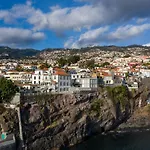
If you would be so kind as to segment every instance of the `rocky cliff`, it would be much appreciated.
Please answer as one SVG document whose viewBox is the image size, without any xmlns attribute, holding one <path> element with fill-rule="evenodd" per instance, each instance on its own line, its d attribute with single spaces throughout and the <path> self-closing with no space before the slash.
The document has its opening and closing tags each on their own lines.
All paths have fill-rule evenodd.
<svg viewBox="0 0 150 150">
<path fill-rule="evenodd" d="M 26 101 L 21 107 L 22 120 L 23 126 L 23 130 L 25 143 L 29 150 L 51 150 L 54 148 L 61 149 L 65 147 L 69 147 L 76 144 L 81 142 L 92 136 L 97 134 L 106 133 L 115 129 L 119 126 L 120 129 L 128 128 L 132 129 L 135 127 L 146 127 L 150 125 L 150 108 L 146 102 L 150 95 L 149 93 L 150 89 L 149 82 L 150 79 L 144 79 L 141 83 L 138 91 L 136 93 L 135 91 L 129 92 L 125 87 L 103 88 L 100 89 L 96 92 L 87 93 L 67 94 L 46 94 L 35 96 L 25 97 L 20 100 Z M 7 124 L 9 133 L 14 132 L 18 135 L 18 121 L 17 116 L 15 111 L 10 109 L 2 111 L 0 117 L 1 117 L 0 122 L 4 124 Z M 141 102 L 141 108 L 138 108 L 140 100 Z"/>
<path fill-rule="evenodd" d="M 37 149 L 40 150 L 45 150 L 55 148 L 62 149 L 60 148 L 71 146 L 80 142 L 93 135 L 102 133 L 107 132 L 114 129 L 123 122 L 127 120 L 130 115 L 131 111 L 130 100 L 129 94 L 126 95 L 124 100 L 126 101 L 123 108 L 119 100 L 115 101 L 110 98 L 110 94 L 107 90 L 101 89 L 100 91 L 92 93 L 65 94 L 53 95 L 41 95 L 36 98 L 37 103 L 31 105 L 29 104 L 25 104 L 22 110 L 24 135 L 28 148 L 28 149 L 33 150 Z"/>
</svg>

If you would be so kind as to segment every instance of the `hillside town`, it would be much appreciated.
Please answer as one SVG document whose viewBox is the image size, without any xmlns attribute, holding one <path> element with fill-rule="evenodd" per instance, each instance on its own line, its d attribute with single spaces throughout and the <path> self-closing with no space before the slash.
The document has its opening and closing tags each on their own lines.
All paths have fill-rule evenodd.
<svg viewBox="0 0 150 150">
<path fill-rule="evenodd" d="M 101 86 L 114 86 L 123 85 L 127 86 L 131 90 L 138 89 L 138 85 L 141 79 L 144 78 L 150 77 L 150 57 L 147 55 L 143 55 L 141 48 L 137 47 L 138 48 L 130 48 L 126 51 L 106 51 L 94 48 L 89 51 L 85 52 L 77 52 L 68 50 L 48 51 L 41 52 L 40 57 L 43 59 L 27 59 L 23 60 L 7 59 L 2 59 L 0 62 L 0 76 L 8 79 L 13 81 L 20 89 L 23 94 L 46 93 L 46 92 L 61 93 L 71 92 L 72 93 L 82 91 L 90 91 L 97 90 Z M 69 59 L 71 61 L 68 63 Z"/>
<path fill-rule="evenodd" d="M 70 119 L 70 112 L 73 117 L 76 113 L 88 110 L 88 114 L 91 115 L 96 112 L 98 117 L 100 112 L 99 107 L 104 108 L 106 107 L 101 105 L 103 100 L 101 98 L 102 96 L 109 105 L 109 98 L 105 95 L 105 91 L 109 92 L 109 88 L 117 100 L 115 103 L 112 98 L 113 106 L 119 104 L 123 112 L 129 103 L 129 100 L 126 104 L 126 100 L 130 99 L 129 93 L 135 94 L 139 92 L 141 88 L 141 83 L 143 84 L 143 80 L 149 81 L 150 75 L 150 62 L 149 47 L 139 48 L 141 47 L 132 47 L 125 50 L 120 49 L 117 46 L 117 50 L 111 47 L 106 50 L 98 48 L 92 47 L 87 50 L 60 50 L 50 51 L 46 50 L 40 52 L 39 56 L 29 57 L 31 58 L 13 59 L 1 59 L 0 62 L 1 105 L 0 104 L 1 110 L 7 111 L 5 109 L 15 110 L 13 115 L 8 113 L 2 113 L 3 115 L 7 115 L 15 122 L 11 116 L 18 118 L 16 123 L 18 127 L 19 131 L 18 130 L 20 140 L 19 145 L 16 144 L 17 139 L 15 137 L 15 131 L 9 131 L 10 127 L 7 127 L 7 122 L 6 117 L 2 117 L 1 122 L 1 129 L 0 148 L 11 149 L 17 149 L 14 147 L 21 147 L 25 149 L 30 145 L 24 137 L 23 131 L 27 132 L 26 124 L 32 124 L 35 120 L 40 122 L 39 130 L 45 131 L 45 130 L 57 127 L 58 122 L 64 123 L 63 116 L 66 120 L 67 123 Z M 135 105 L 140 108 L 143 106 L 149 106 L 150 100 L 149 92 L 143 93 L 148 90 L 148 86 L 143 85 L 145 90 L 141 95 L 145 95 L 144 103 L 141 98 L 136 100 Z M 43 115 L 43 110 L 48 112 L 54 115 L 49 115 L 52 122 L 46 122 L 44 120 L 47 113 Z M 65 111 L 61 118 L 57 117 L 57 111 Z M 26 121 L 26 114 L 30 114 L 30 119 Z M 134 105 L 131 104 L 130 112 L 128 115 L 132 112 L 132 106 L 134 110 Z M 53 109 L 51 102 L 56 107 L 58 109 Z M 65 115 L 67 109 L 70 109 L 68 113 Z M 51 103 L 49 108 L 46 103 Z M 110 107 L 108 104 L 107 108 L 109 111 Z M 126 116 L 123 115 L 122 122 Z M 56 99 L 57 103 L 51 99 Z M 101 113 L 106 111 L 102 109 Z M 71 94 L 74 98 L 70 98 Z M 85 102 L 81 100 L 85 98 Z M 44 126 L 41 122 L 45 122 Z M 76 102 L 79 100 L 79 104 Z M 75 111 L 72 111 L 73 107 Z M 77 122 L 80 122 L 80 118 Z"/>
</svg>

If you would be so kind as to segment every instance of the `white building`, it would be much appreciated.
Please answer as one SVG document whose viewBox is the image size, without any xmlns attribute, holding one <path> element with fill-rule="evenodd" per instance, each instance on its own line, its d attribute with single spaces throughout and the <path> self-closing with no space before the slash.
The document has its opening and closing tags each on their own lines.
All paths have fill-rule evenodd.
<svg viewBox="0 0 150 150">
<path fill-rule="evenodd" d="M 114 80 L 112 76 L 104 76 L 103 79 L 104 85 L 110 85 L 114 84 Z"/>
<path fill-rule="evenodd" d="M 32 75 L 32 84 L 40 84 L 38 85 L 45 83 L 50 83 L 51 81 L 51 77 L 48 71 L 42 70 L 35 70 L 35 71 Z"/>
<path fill-rule="evenodd" d="M 80 80 L 81 88 L 89 88 L 93 89 L 98 88 L 98 82 L 97 78 L 81 78 Z"/>
<path fill-rule="evenodd" d="M 140 70 L 141 76 L 142 78 L 146 77 L 150 77 L 150 69 L 142 69 Z"/>
<path fill-rule="evenodd" d="M 20 81 L 21 83 L 22 79 L 22 72 L 14 71 L 10 71 L 6 72 L 7 73 L 3 76 L 6 78 L 13 81 Z"/>
<path fill-rule="evenodd" d="M 32 84 L 37 85 L 39 86 L 37 87 L 39 87 L 41 91 L 50 91 L 50 90 L 54 92 L 65 92 L 69 91 L 71 84 L 71 76 L 65 72 L 65 70 L 58 68 L 49 68 L 49 69 L 45 71 L 43 70 L 36 70 L 32 76 Z"/>
<path fill-rule="evenodd" d="M 70 90 L 71 84 L 71 75 L 66 73 L 63 69 L 53 68 L 55 69 L 51 70 L 52 74 L 52 81 L 56 82 L 56 92 L 66 92 Z"/>
</svg>

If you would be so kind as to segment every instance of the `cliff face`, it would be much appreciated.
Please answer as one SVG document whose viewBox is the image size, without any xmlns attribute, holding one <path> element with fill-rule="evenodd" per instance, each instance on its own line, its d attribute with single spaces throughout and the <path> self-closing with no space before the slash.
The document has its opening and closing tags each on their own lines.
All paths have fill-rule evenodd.
<svg viewBox="0 0 150 150">
<path fill-rule="evenodd" d="M 18 116 L 16 111 L 12 109 L 7 109 L 2 106 L 4 105 L 0 105 L 0 126 L 1 124 L 0 128 L 0 132 L 2 131 L 2 127 L 4 131 L 8 133 L 14 133 L 16 136 L 17 137 L 19 136 L 18 121 Z"/>
<path fill-rule="evenodd" d="M 71 94 L 53 95 L 45 96 L 38 97 L 37 104 L 30 105 L 28 104 L 25 105 L 22 112 L 24 126 L 23 127 L 25 135 L 24 136 L 27 143 L 29 149 L 36 150 L 34 149 L 43 150 L 57 148 L 67 147 L 76 144 L 93 135 L 109 131 L 114 129 L 128 118 L 130 114 L 130 105 L 127 103 L 123 109 L 118 101 L 115 105 L 113 102 L 108 96 L 108 94 L 105 90 L 98 93 L 89 93 Z"/>
<path fill-rule="evenodd" d="M 146 102 L 150 95 L 150 84 L 149 86 L 150 79 L 144 79 L 141 83 L 138 91 L 136 92 L 128 93 L 125 88 L 119 88 L 109 89 L 103 88 L 97 92 L 91 93 L 66 94 L 48 95 L 43 95 L 28 97 L 27 103 L 23 104 L 21 109 L 23 128 L 24 138 L 29 150 L 36 150 L 34 149 L 43 150 L 49 150 L 55 148 L 62 149 L 60 148 L 71 146 L 76 144 L 95 134 L 106 133 L 117 128 L 119 126 L 120 129 L 130 128 L 131 130 L 136 127 L 145 127 L 150 126 L 150 108 Z M 14 110 L 8 109 L 4 109 L 4 107 L 0 107 L 0 124 L 7 128 L 9 133 L 15 133 L 18 137 L 18 121 L 17 114 Z M 138 108 L 140 102 L 141 104 L 141 108 Z M 35 103 L 30 104 L 28 102 L 33 102 Z"/>
<path fill-rule="evenodd" d="M 139 86 L 139 87 L 138 91 L 133 94 L 133 98 L 135 102 L 134 110 L 132 111 L 131 116 L 127 121 L 127 122 L 124 123 L 119 126 L 119 129 L 123 130 L 132 131 L 130 132 L 135 131 L 137 131 L 137 129 L 143 129 L 145 130 L 146 128 L 150 128 L 150 105 L 147 105 L 147 100 L 149 99 L 150 101 L 150 78 L 146 78 L 142 80 Z"/>
</svg>

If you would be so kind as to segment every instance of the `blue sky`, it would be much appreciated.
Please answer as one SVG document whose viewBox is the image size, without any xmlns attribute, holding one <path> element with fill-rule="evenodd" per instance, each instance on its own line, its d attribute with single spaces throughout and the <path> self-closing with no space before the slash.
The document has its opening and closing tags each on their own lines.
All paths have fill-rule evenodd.
<svg viewBox="0 0 150 150">
<path fill-rule="evenodd" d="M 33 48 L 37 49 L 52 48 L 75 48 L 86 47 L 92 45 L 115 45 L 122 46 L 134 44 L 146 45 L 150 46 L 150 0 L 133 0 L 135 1 L 127 0 L 70 0 L 1 0 L 0 7 L 0 45 L 4 45 L 12 47 L 25 48 Z"/>
</svg>

